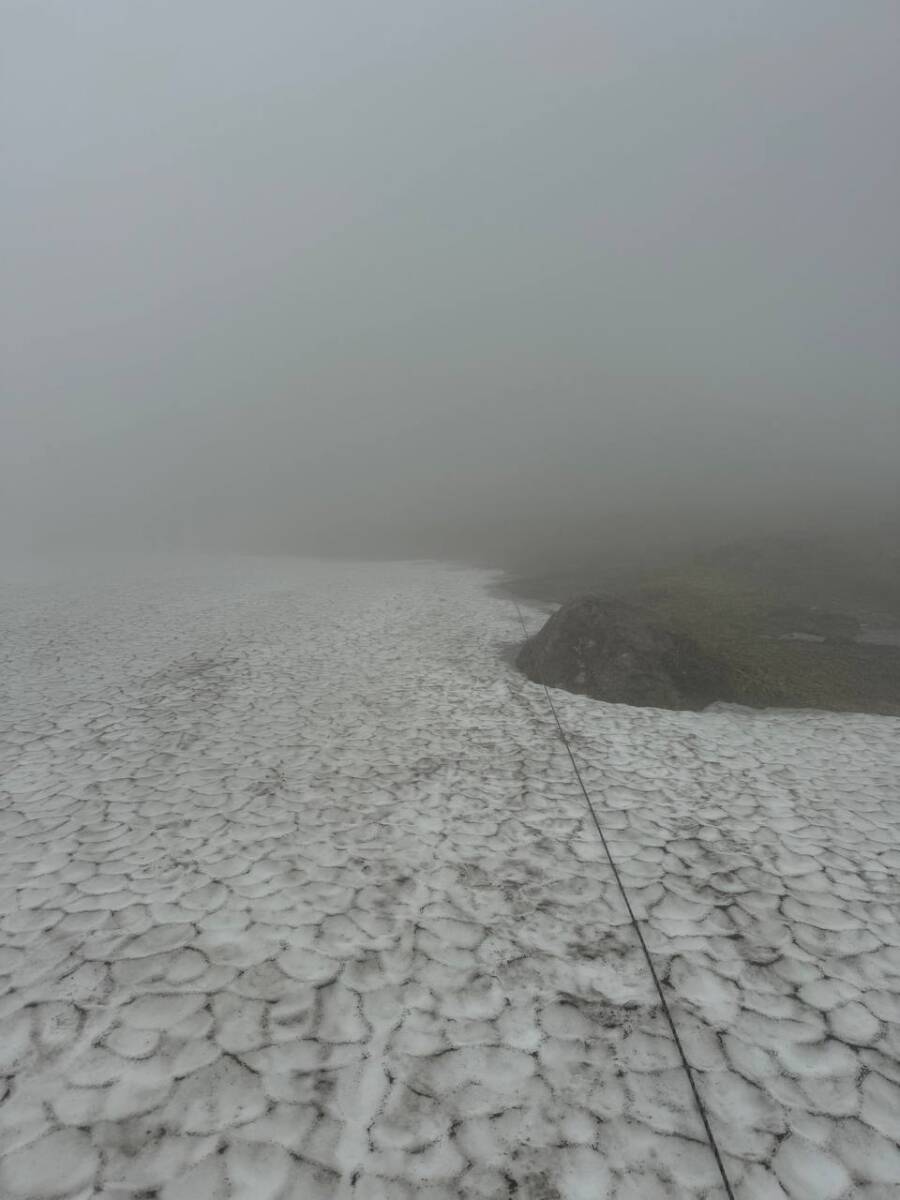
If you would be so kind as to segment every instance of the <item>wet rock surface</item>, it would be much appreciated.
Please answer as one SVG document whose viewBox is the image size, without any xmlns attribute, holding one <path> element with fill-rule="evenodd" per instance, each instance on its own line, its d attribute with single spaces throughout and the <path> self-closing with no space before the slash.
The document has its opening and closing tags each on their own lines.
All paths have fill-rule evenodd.
<svg viewBox="0 0 900 1200">
<path fill-rule="evenodd" d="M 703 708 L 711 702 L 729 699 L 728 675 L 723 665 L 702 651 L 693 639 L 666 628 L 642 608 L 621 599 L 587 595 L 568 600 L 522 648 L 516 665 L 533 681 L 612 703 L 663 708 Z"/>
</svg>

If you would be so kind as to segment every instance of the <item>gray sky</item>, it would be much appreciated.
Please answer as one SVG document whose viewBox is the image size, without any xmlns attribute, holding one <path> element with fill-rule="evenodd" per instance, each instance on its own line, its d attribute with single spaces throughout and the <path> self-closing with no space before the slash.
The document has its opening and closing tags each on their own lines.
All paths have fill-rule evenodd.
<svg viewBox="0 0 900 1200">
<path fill-rule="evenodd" d="M 900 136 L 900 4 L 895 0 L 585 0 L 315 0 L 0 0 L 3 302 L 3 538 L 21 544 L 81 543 L 503 555 L 605 531 L 721 530 L 896 500 L 900 441 Z"/>
</svg>

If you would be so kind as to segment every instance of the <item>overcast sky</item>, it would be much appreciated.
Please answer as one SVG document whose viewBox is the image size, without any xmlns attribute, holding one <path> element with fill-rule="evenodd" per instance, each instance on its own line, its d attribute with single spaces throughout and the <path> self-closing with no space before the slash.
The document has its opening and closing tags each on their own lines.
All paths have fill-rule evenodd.
<svg viewBox="0 0 900 1200">
<path fill-rule="evenodd" d="M 496 555 L 558 539 L 566 529 L 740 527 L 780 511 L 792 519 L 896 498 L 900 447 L 900 4 L 895 0 L 382 0 L 0 0 L 3 304 L 3 537 L 20 545 L 78 543 Z"/>
</svg>

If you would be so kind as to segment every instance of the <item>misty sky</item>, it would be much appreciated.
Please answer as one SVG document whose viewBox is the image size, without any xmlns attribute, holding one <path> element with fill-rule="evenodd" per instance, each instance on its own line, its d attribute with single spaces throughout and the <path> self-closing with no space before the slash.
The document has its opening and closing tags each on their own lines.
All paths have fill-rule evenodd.
<svg viewBox="0 0 900 1200">
<path fill-rule="evenodd" d="M 0 136 L 2 148 L 3 537 L 20 545 L 163 545 L 272 550 L 503 554 L 529 544 L 554 544 L 568 529 L 735 527 L 786 512 L 791 518 L 896 499 L 900 437 L 900 5 L 896 0 L 585 0 L 56 0 L 0 0 Z"/>
</svg>

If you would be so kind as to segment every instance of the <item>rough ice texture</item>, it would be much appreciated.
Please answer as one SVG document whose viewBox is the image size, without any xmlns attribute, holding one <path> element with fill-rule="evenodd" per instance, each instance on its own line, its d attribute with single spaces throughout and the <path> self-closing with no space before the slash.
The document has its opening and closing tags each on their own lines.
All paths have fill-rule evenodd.
<svg viewBox="0 0 900 1200">
<path fill-rule="evenodd" d="M 0 1196 L 395 1200 L 718 1197 L 724 1193 L 638 945 L 540 688 L 505 666 L 497 647 L 518 637 L 514 608 L 485 591 L 486 575 L 429 564 L 358 565 L 239 559 L 184 564 L 158 561 L 15 579 L 5 586 L 3 782 L 0 855 Z M 900 720 L 803 712 L 666 712 L 602 704 L 560 692 L 554 697 L 657 963 L 738 1198 L 883 1200 L 900 1192 Z"/>
</svg>

